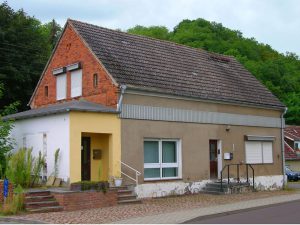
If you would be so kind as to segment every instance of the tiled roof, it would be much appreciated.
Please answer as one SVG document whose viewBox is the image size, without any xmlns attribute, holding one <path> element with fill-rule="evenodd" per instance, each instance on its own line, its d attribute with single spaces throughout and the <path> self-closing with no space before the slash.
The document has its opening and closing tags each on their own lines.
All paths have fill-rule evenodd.
<svg viewBox="0 0 300 225">
<path fill-rule="evenodd" d="M 51 105 L 45 107 L 34 109 L 29 110 L 22 112 L 14 114 L 13 114 L 3 117 L 4 120 L 15 119 L 15 120 L 42 116 L 53 114 L 63 113 L 71 111 L 75 111 L 94 112 L 117 113 L 115 109 L 98 104 L 86 101 L 87 100 L 73 100 L 73 101 Z"/>
<path fill-rule="evenodd" d="M 267 107 L 281 108 L 285 106 L 264 86 L 233 57 L 220 55 L 202 50 L 181 45 L 166 41 L 159 40 L 108 29 L 93 25 L 73 20 L 68 20 L 84 40 L 90 48 L 117 82 L 119 84 L 125 84 L 133 87 L 142 88 L 173 95 L 192 97 L 201 99 Z"/>
<path fill-rule="evenodd" d="M 300 126 L 286 126 L 284 130 L 284 133 L 285 137 L 286 137 L 292 140 L 296 141 L 300 141 Z"/>
<path fill-rule="evenodd" d="M 293 148 L 288 145 L 289 144 L 285 142 L 284 144 L 285 144 L 284 146 L 285 150 L 284 148 L 285 152 L 285 160 L 293 160 L 300 159 L 300 157 L 298 157 L 296 153 L 293 149 Z"/>
</svg>

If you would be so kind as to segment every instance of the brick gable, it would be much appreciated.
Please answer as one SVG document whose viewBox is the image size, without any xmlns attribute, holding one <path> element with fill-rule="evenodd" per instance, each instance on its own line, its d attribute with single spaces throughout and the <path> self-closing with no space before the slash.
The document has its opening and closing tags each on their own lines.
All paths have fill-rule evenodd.
<svg viewBox="0 0 300 225">
<path fill-rule="evenodd" d="M 69 24 L 67 24 L 62 37 L 59 42 L 53 55 L 34 93 L 30 103 L 31 108 L 37 108 L 61 102 L 69 101 L 74 99 L 70 97 L 71 93 L 70 86 L 71 88 L 71 76 L 70 72 L 67 72 L 67 98 L 59 101 L 56 100 L 56 78 L 52 73 L 53 69 L 69 65 L 77 62 L 81 62 L 82 68 L 82 96 L 74 98 L 77 99 L 84 99 L 88 101 L 112 107 L 116 107 L 118 89 L 116 84 L 114 84 L 111 78 L 103 67 L 86 46 L 79 36 Z M 93 77 L 95 73 L 98 74 L 99 83 L 97 88 L 94 88 L 93 83 Z M 48 97 L 45 96 L 45 86 L 48 86 Z"/>
</svg>

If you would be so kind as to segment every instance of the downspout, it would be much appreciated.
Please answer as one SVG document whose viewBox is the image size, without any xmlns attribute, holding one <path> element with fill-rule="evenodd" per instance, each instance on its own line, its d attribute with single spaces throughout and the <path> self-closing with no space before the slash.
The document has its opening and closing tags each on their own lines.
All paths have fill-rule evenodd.
<svg viewBox="0 0 300 225">
<path fill-rule="evenodd" d="M 120 114 L 121 113 L 122 105 L 123 98 L 123 94 L 124 94 L 127 87 L 126 85 L 120 85 L 120 96 L 117 106 L 117 110 Z"/>
<path fill-rule="evenodd" d="M 284 142 L 284 127 L 285 125 L 284 116 L 286 113 L 288 108 L 286 106 L 284 111 L 281 115 L 281 142 L 282 158 L 282 164 L 283 180 L 283 187 L 284 187 L 287 181 L 286 182 L 285 167 L 285 159 Z"/>
</svg>

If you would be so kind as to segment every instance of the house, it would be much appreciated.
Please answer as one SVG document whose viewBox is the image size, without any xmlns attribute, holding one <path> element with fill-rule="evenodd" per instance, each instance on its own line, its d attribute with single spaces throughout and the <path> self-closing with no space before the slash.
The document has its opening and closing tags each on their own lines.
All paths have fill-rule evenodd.
<svg viewBox="0 0 300 225">
<path fill-rule="evenodd" d="M 296 171 L 300 171 L 300 126 L 286 126 L 284 130 L 284 134 L 285 154 L 285 165 L 289 167 L 293 170 Z"/>
<path fill-rule="evenodd" d="M 12 135 L 16 140 L 18 148 L 23 146 L 32 147 L 36 155 L 39 150 L 47 157 L 47 177 L 54 171 L 54 150 L 60 149 L 58 174 L 67 184 L 83 180 L 110 180 L 114 177 L 122 175 L 124 179 L 136 182 L 135 190 L 140 198 L 166 195 L 174 192 L 181 194 L 189 190 L 201 190 L 207 182 L 220 178 L 223 167 L 229 164 L 251 164 L 255 171 L 255 184 L 262 188 L 281 188 L 284 181 L 282 147 L 283 140 L 282 136 L 284 105 L 233 57 L 221 55 L 173 43 L 121 32 L 69 19 L 57 44 L 43 72 L 29 103 L 31 109 L 4 118 L 16 120 Z M 230 175 L 234 176 L 236 172 L 235 166 Z"/>
</svg>

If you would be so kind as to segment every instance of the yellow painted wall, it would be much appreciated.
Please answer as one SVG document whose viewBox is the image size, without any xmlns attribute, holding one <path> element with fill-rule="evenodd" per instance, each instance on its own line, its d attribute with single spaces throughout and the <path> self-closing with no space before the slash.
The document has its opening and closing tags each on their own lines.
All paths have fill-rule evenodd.
<svg viewBox="0 0 300 225">
<path fill-rule="evenodd" d="M 90 137 L 91 139 L 91 181 L 109 180 L 108 179 L 109 157 L 109 138 L 110 134 L 87 133 L 82 133 L 83 138 L 84 137 Z M 95 149 L 101 149 L 102 155 L 101 159 L 93 159 L 93 150 Z"/>
<path fill-rule="evenodd" d="M 121 135 L 120 120 L 117 114 L 102 113 L 84 112 L 70 112 L 70 183 L 81 181 L 81 135 L 88 135 L 85 133 L 92 133 L 107 134 L 100 137 L 106 136 L 108 140 L 108 166 L 107 168 L 108 172 L 108 176 L 120 176 L 120 165 L 119 161 L 121 160 Z M 91 180 L 98 178 L 98 173 L 97 162 L 93 162 L 91 159 Z M 96 137 L 94 142 L 92 137 L 91 144 L 91 151 L 93 148 L 93 146 L 100 146 L 103 144 L 104 148 L 106 143 L 101 143 L 101 137 L 98 141 Z M 92 151 L 91 156 L 92 158 Z"/>
</svg>

